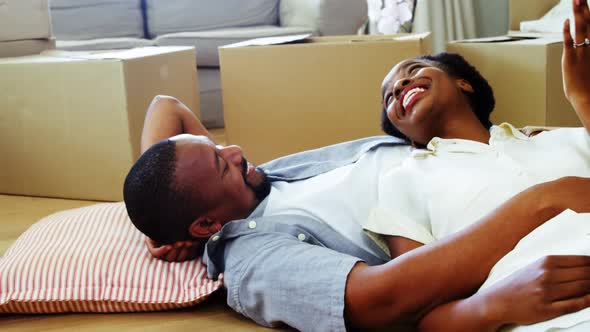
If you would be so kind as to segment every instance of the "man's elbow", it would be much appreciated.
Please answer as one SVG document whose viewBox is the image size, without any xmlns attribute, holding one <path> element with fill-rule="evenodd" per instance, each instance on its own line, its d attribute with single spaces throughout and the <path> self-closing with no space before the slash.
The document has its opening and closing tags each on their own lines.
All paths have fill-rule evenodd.
<svg viewBox="0 0 590 332">
<path fill-rule="evenodd" d="M 174 97 L 166 95 L 156 95 L 152 100 L 151 104 L 150 102 L 150 107 L 153 107 L 157 105 L 174 104 L 180 103 L 178 99 Z"/>
</svg>

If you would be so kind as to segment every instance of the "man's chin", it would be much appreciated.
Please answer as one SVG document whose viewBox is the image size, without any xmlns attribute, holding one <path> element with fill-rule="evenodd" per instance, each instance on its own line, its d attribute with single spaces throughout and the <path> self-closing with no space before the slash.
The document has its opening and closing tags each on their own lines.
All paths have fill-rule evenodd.
<svg viewBox="0 0 590 332">
<path fill-rule="evenodd" d="M 261 170 L 258 169 L 247 176 L 245 180 L 246 184 L 254 193 L 257 199 L 260 201 L 267 197 L 271 190 L 271 184 L 268 180 L 265 174 Z"/>
</svg>

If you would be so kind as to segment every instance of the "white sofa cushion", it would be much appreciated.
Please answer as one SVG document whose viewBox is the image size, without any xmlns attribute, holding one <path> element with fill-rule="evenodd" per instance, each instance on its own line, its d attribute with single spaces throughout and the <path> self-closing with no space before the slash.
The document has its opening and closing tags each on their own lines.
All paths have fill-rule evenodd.
<svg viewBox="0 0 590 332">
<path fill-rule="evenodd" d="M 278 16 L 279 0 L 147 0 L 147 10 L 148 30 L 153 37 L 163 34 L 190 31 L 197 31 L 235 27 L 262 25 L 278 25 Z"/>
<path fill-rule="evenodd" d="M 2 0 L 0 3 L 0 41 L 10 41 L 30 39 L 45 39 L 51 37 L 51 26 L 48 5 L 48 0 Z"/>
<path fill-rule="evenodd" d="M 61 40 L 57 41 L 56 46 L 57 49 L 72 51 L 86 51 L 103 50 L 126 49 L 138 47 L 154 46 L 154 41 L 145 39 L 135 38 L 106 38 L 104 39 L 80 40 Z"/>
<path fill-rule="evenodd" d="M 144 33 L 143 21 L 143 17 L 140 0 L 51 0 L 50 5 L 54 34 L 60 40 L 83 40 L 97 38 L 122 37 L 143 37 Z"/>
<path fill-rule="evenodd" d="M 305 26 L 310 28 L 320 35 L 334 35 L 357 34 L 358 30 L 368 21 L 368 5 L 367 1 L 362 0 L 281 0 L 280 7 L 280 25 L 285 26 Z"/>
<path fill-rule="evenodd" d="M 207 67 L 219 67 L 218 47 L 254 38 L 290 35 L 295 34 L 312 33 L 311 29 L 303 27 L 258 26 L 258 27 L 237 28 L 192 32 L 185 32 L 163 35 L 156 39 L 156 45 L 161 46 L 195 46 L 197 55 L 197 65 Z"/>
</svg>

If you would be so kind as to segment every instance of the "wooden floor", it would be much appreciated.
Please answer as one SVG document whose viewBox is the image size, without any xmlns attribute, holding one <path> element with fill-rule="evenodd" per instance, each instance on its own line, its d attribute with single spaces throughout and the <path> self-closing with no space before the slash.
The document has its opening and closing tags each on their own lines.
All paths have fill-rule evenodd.
<svg viewBox="0 0 590 332">
<path fill-rule="evenodd" d="M 153 313 L 115 314 L 80 314 L 58 315 L 0 315 L 0 331 L 4 332 L 13 331 L 148 331 L 254 331 L 266 330 L 232 311 L 225 304 L 224 292 L 220 292 L 205 302 L 187 310 Z M 25 197 L 0 195 L 0 254 L 1 256 L 17 237 L 31 225 L 44 216 L 61 210 L 86 206 L 95 202 Z"/>
</svg>

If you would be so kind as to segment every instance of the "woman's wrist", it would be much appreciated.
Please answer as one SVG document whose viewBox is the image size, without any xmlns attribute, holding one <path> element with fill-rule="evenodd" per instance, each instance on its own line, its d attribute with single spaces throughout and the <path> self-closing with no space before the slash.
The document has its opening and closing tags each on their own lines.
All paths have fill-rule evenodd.
<svg viewBox="0 0 590 332">
<path fill-rule="evenodd" d="M 509 323 L 509 320 L 507 316 L 509 313 L 504 303 L 503 303 L 498 299 L 496 299 L 493 292 L 484 292 L 475 294 L 471 297 L 467 299 L 465 304 L 473 308 L 474 308 L 473 313 L 481 323 L 482 331 L 496 331 L 501 327 Z"/>
</svg>

